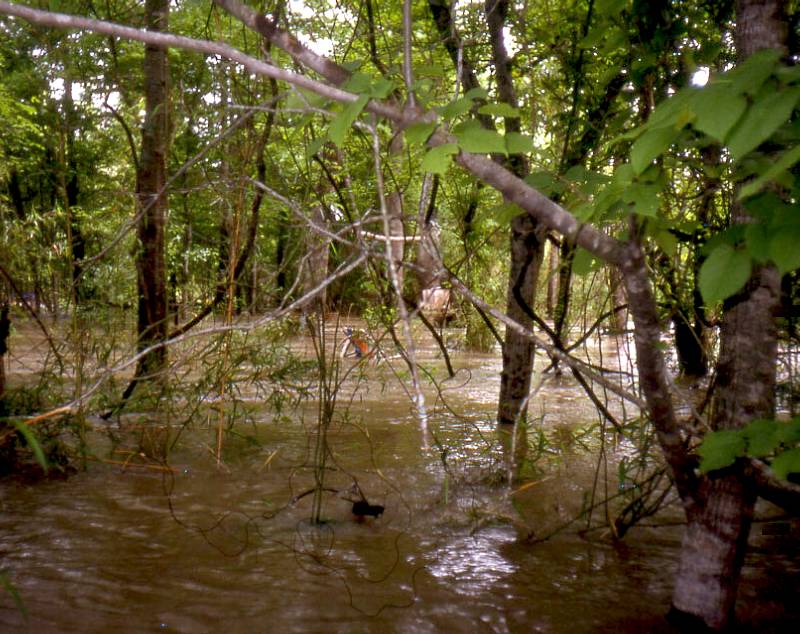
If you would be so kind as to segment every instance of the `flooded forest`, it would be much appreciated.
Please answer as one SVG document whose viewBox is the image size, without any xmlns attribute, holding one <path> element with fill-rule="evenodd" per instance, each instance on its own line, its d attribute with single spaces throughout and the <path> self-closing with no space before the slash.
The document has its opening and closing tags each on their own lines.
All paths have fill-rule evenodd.
<svg viewBox="0 0 800 634">
<path fill-rule="evenodd" d="M 800 118 L 800 4 L 794 0 L 558 0 L 543 2 L 421 0 L 386 3 L 370 0 L 135 0 L 0 3 L 0 632 L 795 632 L 800 625 Z"/>
</svg>

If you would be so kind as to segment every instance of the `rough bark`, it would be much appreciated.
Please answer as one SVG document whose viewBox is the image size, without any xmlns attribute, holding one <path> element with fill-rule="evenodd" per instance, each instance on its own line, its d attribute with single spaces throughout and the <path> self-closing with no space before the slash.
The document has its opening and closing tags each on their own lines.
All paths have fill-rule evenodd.
<svg viewBox="0 0 800 634">
<path fill-rule="evenodd" d="M 756 495 L 755 483 L 743 462 L 719 474 L 710 474 L 703 478 L 698 495 L 700 502 L 696 513 L 688 515 L 688 524 L 682 544 L 681 557 L 673 598 L 673 611 L 696 616 L 712 629 L 724 629 L 732 618 L 741 567 L 744 557 Z M 754 418 L 774 416 L 775 369 L 777 350 L 777 332 L 774 315 L 779 302 L 779 276 L 773 268 L 765 268 L 756 273 L 744 293 L 734 298 L 725 313 L 721 331 L 721 350 L 717 370 L 717 384 L 712 422 L 715 429 L 739 428 Z"/>
<path fill-rule="evenodd" d="M 145 120 L 142 130 L 142 141 L 137 180 L 137 210 L 139 214 L 137 233 L 139 244 L 136 260 L 138 297 L 137 328 L 139 349 L 143 350 L 166 339 L 167 331 L 167 284 L 165 250 L 165 222 L 167 206 L 166 183 L 166 161 L 168 137 L 168 70 L 166 49 L 149 45 L 145 48 L 144 68 Z M 147 0 L 145 7 L 145 19 L 148 30 L 162 32 L 168 29 L 169 0 Z M 163 370 L 167 361 L 166 347 L 161 346 L 151 351 L 142 358 L 137 368 L 136 377 L 141 378 Z"/>
<path fill-rule="evenodd" d="M 687 513 L 688 525 L 684 536 L 673 598 L 673 614 L 683 619 L 688 617 L 712 629 L 721 630 L 728 626 L 733 617 L 738 582 L 745 553 L 756 494 L 756 482 L 745 463 L 741 461 L 720 473 L 712 473 L 704 477 L 697 495 L 700 503 L 693 513 Z M 713 429 L 732 429 L 741 427 L 754 418 L 769 418 L 774 416 L 775 373 L 777 357 L 777 333 L 775 315 L 780 302 L 780 278 L 773 266 L 757 267 L 744 290 L 726 301 L 720 336 L 720 356 L 717 366 L 717 383 L 712 421 Z M 779 0 L 738 0 L 735 39 L 740 62 L 763 47 L 785 49 L 786 23 L 783 17 L 784 3 Z M 733 223 L 745 223 L 750 221 L 742 207 L 735 205 L 732 214 Z"/>
<path fill-rule="evenodd" d="M 529 331 L 533 328 L 533 320 L 530 316 L 530 302 L 535 292 L 544 241 L 543 229 L 526 213 L 513 218 L 511 225 L 511 266 L 507 296 L 507 315 Z M 501 376 L 500 396 L 498 400 L 498 422 L 512 424 L 526 419 L 534 355 L 534 345 L 530 338 L 507 327 L 503 349 L 503 366 Z"/>
<path fill-rule="evenodd" d="M 305 245 L 307 256 L 303 277 L 302 290 L 303 294 L 308 293 L 321 284 L 328 275 L 329 249 L 331 240 L 324 231 L 312 232 L 307 235 Z M 303 313 L 314 313 L 322 316 L 325 310 L 327 297 L 325 288 L 313 297 L 303 308 Z M 323 205 L 318 203 L 311 211 L 311 221 L 317 226 L 324 228 L 328 227 Z"/>
<path fill-rule="evenodd" d="M 528 214 L 522 214 L 511 220 L 510 249 L 511 258 L 508 285 L 506 314 L 528 330 L 533 329 L 533 320 L 530 316 L 536 292 L 536 287 L 544 250 L 546 229 Z M 511 329 L 506 329 L 503 351 L 503 364 L 498 402 L 498 422 L 502 424 L 525 422 L 535 353 L 533 342 L 528 338 Z M 499 100 L 514 107 L 518 105 L 512 78 L 511 63 L 505 44 L 503 30 L 509 9 L 508 0 L 485 0 L 485 12 L 491 46 L 493 63 Z M 528 173 L 527 159 L 520 154 L 508 158 L 508 168 L 521 178 Z M 504 121 L 506 132 L 521 132 L 521 121 L 515 117 L 506 117 Z"/>
</svg>

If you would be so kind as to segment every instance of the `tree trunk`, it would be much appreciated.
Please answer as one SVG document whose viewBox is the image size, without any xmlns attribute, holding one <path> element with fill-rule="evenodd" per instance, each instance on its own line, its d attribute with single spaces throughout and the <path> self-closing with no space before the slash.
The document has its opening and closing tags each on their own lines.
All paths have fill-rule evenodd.
<svg viewBox="0 0 800 634">
<path fill-rule="evenodd" d="M 331 240 L 324 232 L 311 230 L 307 236 L 306 243 L 307 260 L 304 267 L 302 290 L 303 294 L 307 293 L 319 285 L 327 278 L 328 270 L 330 244 Z M 327 302 L 327 295 L 325 288 L 301 308 L 304 314 L 313 313 L 323 317 Z M 311 221 L 320 228 L 327 228 L 327 221 L 323 204 L 318 204 L 311 210 Z"/>
<path fill-rule="evenodd" d="M 509 317 L 528 329 L 533 329 L 533 320 L 529 314 L 531 300 L 534 296 L 542 255 L 544 241 L 537 223 L 526 213 L 512 219 L 511 248 L 512 252 L 507 299 L 507 312 Z M 503 366 L 498 407 L 498 422 L 512 424 L 525 419 L 527 414 L 527 403 L 530 390 L 534 356 L 534 346 L 532 340 L 507 327 L 503 349 Z"/>
<path fill-rule="evenodd" d="M 673 615 L 682 620 L 690 619 L 717 630 L 725 628 L 733 618 L 739 577 L 744 557 L 756 495 L 752 476 L 738 463 L 731 468 L 704 477 L 698 493 L 699 504 L 695 513 L 688 513 L 688 524 L 683 541 L 680 563 L 673 596 Z M 712 422 L 714 429 L 736 429 L 756 418 L 770 418 L 774 416 L 775 373 L 777 357 L 777 331 L 775 318 L 780 296 L 780 278 L 774 267 L 768 266 L 754 270 L 746 289 L 726 302 L 720 338 L 720 357 L 717 367 L 717 385 Z M 786 23 L 782 15 L 784 4 L 781 0 L 739 0 L 736 5 L 737 12 L 735 38 L 740 62 L 762 48 L 786 49 Z M 731 215 L 733 223 L 745 223 L 750 221 L 742 207 L 736 204 Z"/>
<path fill-rule="evenodd" d="M 537 279 L 543 256 L 545 229 L 527 213 L 513 219 L 511 225 L 511 259 L 507 297 L 507 315 L 529 330 L 533 329 L 532 308 L 535 299 Z M 525 422 L 533 367 L 535 349 L 532 341 L 507 327 L 503 349 L 503 365 L 498 406 L 498 423 L 510 423 Z M 485 12 L 490 38 L 498 95 L 501 101 L 516 108 L 517 102 L 512 79 L 511 64 L 505 45 L 503 29 L 509 9 L 509 0 L 485 0 Z M 509 167 L 520 179 L 528 173 L 527 159 L 521 155 L 511 155 L 508 160 Z M 519 132 L 522 126 L 518 117 L 505 117 L 504 124 L 506 132 Z"/>
<path fill-rule="evenodd" d="M 168 134 L 168 77 L 167 50 L 148 45 L 145 49 L 144 70 L 144 84 L 146 113 L 142 133 L 142 143 L 137 180 L 137 201 L 139 250 L 136 257 L 138 300 L 138 349 L 143 350 L 165 339 L 167 334 L 167 294 L 165 248 L 165 229 L 167 202 L 165 189 Z M 167 31 L 169 0 L 147 0 L 145 6 L 145 21 L 149 31 Z M 161 347 L 147 353 L 139 362 L 136 373 L 137 380 L 163 370 L 167 361 L 166 349 Z"/>
<path fill-rule="evenodd" d="M 743 562 L 756 495 L 753 480 L 738 463 L 718 474 L 712 473 L 704 477 L 698 495 L 699 509 L 688 516 L 688 524 L 683 540 L 680 563 L 673 596 L 673 614 L 691 615 L 713 629 L 721 629 L 727 626 L 733 614 L 741 566 Z M 728 429 L 741 427 L 754 418 L 774 416 L 775 367 L 777 355 L 777 332 L 774 315 L 779 302 L 779 276 L 773 268 L 765 268 L 755 274 L 743 297 L 734 298 L 724 317 L 721 332 L 721 351 L 717 371 L 717 385 L 712 423 L 715 429 Z"/>
</svg>

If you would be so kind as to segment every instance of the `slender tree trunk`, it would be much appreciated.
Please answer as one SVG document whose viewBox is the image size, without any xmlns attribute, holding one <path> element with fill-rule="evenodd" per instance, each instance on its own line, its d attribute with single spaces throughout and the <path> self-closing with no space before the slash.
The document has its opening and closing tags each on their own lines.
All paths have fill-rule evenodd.
<svg viewBox="0 0 800 634">
<path fill-rule="evenodd" d="M 164 188 L 166 181 L 166 161 L 168 138 L 168 77 L 167 50 L 147 45 L 145 49 L 144 78 L 146 115 L 142 131 L 142 143 L 137 180 L 137 210 L 140 215 L 137 231 L 139 249 L 136 259 L 138 295 L 138 348 L 142 350 L 166 339 L 167 331 L 167 283 L 165 253 L 165 230 L 167 198 Z M 147 0 L 145 6 L 145 20 L 149 31 L 166 31 L 168 26 L 169 0 Z M 141 378 L 164 369 L 167 361 L 166 348 L 162 347 L 150 352 L 142 358 L 137 368 L 136 377 Z"/>
<path fill-rule="evenodd" d="M 507 315 L 528 329 L 533 329 L 533 320 L 531 314 L 536 292 L 537 279 L 543 256 L 545 230 L 528 214 L 521 214 L 511 221 L 511 260 L 507 296 Z M 498 423 L 510 423 L 525 422 L 532 375 L 535 349 L 531 340 L 507 327 L 503 349 L 503 365 L 498 406 Z M 516 108 L 517 101 L 512 80 L 511 64 L 505 45 L 503 30 L 509 7 L 509 0 L 485 0 L 485 12 L 490 38 L 498 93 L 500 100 Z M 518 177 L 524 177 L 528 170 L 527 162 L 523 156 L 518 155 L 509 157 L 509 167 Z M 506 117 L 504 121 L 506 132 L 520 132 L 521 126 L 519 118 Z"/>
<path fill-rule="evenodd" d="M 328 272 L 330 244 L 331 240 L 324 232 L 311 230 L 307 235 L 306 244 L 307 259 L 304 269 L 302 291 L 305 295 L 320 284 L 326 279 Z M 321 317 L 323 317 L 327 303 L 327 289 L 324 289 L 309 302 L 303 306 L 303 313 L 314 313 Z M 313 208 L 311 212 L 311 220 L 317 227 L 327 228 L 327 220 L 322 202 Z"/>
<path fill-rule="evenodd" d="M 535 294 L 536 285 L 544 242 L 542 232 L 535 221 L 526 213 L 512 219 L 511 236 L 511 266 L 507 296 L 507 315 L 527 329 L 533 329 L 533 319 L 529 316 L 531 299 Z M 525 419 L 527 414 L 527 404 L 530 391 L 534 354 L 533 342 L 528 338 L 507 327 L 503 349 L 503 367 L 501 375 L 501 385 L 498 406 L 498 422 L 512 424 Z"/>
</svg>

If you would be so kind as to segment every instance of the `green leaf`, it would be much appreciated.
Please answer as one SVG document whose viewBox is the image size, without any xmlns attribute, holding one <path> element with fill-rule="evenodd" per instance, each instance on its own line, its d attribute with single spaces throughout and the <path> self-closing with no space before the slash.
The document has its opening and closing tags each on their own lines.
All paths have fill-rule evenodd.
<svg viewBox="0 0 800 634">
<path fill-rule="evenodd" d="M 534 148 L 533 138 L 516 132 L 510 132 L 505 135 L 506 150 L 508 154 L 526 154 L 532 152 Z"/>
<path fill-rule="evenodd" d="M 800 159 L 800 145 L 797 146 L 782 154 L 778 160 L 770 164 L 770 167 L 755 179 L 742 187 L 737 198 L 741 200 L 759 192 L 766 183 L 777 178 L 783 172 L 794 166 Z"/>
<path fill-rule="evenodd" d="M 699 273 L 698 284 L 704 300 L 708 305 L 726 299 L 742 289 L 750 276 L 752 267 L 751 257 L 746 252 L 735 249 L 730 245 L 724 243 L 717 246 L 703 263 Z"/>
<path fill-rule="evenodd" d="M 680 132 L 672 125 L 663 127 L 647 129 L 636 141 L 633 145 L 630 153 L 632 166 L 635 174 L 640 174 L 646 170 L 655 158 L 663 153 L 677 136 Z"/>
<path fill-rule="evenodd" d="M 492 208 L 489 213 L 497 222 L 501 226 L 506 226 L 510 224 L 513 218 L 523 213 L 522 209 L 514 203 L 503 203 Z"/>
<path fill-rule="evenodd" d="M 771 468 L 779 478 L 786 479 L 789 473 L 796 473 L 800 472 L 800 448 L 793 448 L 778 455 L 771 463 Z"/>
<path fill-rule="evenodd" d="M 408 127 L 405 131 L 406 140 L 411 144 L 424 144 L 432 134 L 436 127 L 436 123 L 426 123 L 415 123 Z"/>
<path fill-rule="evenodd" d="M 737 430 L 721 430 L 707 433 L 698 449 L 698 453 L 701 457 L 699 468 L 703 473 L 731 466 L 738 457 L 745 456 L 745 440 L 742 434 Z"/>
<path fill-rule="evenodd" d="M 677 253 L 678 241 L 674 234 L 665 230 L 661 230 L 656 233 L 654 237 L 656 243 L 665 254 L 671 257 Z"/>
<path fill-rule="evenodd" d="M 778 227 L 778 229 L 772 236 L 769 243 L 769 251 L 770 257 L 778 268 L 781 274 L 800 268 L 800 224 Z"/>
<path fill-rule="evenodd" d="M 634 213 L 643 216 L 656 217 L 660 206 L 660 198 L 659 200 L 660 186 L 653 184 L 633 183 L 623 192 L 622 199 L 626 202 L 634 204 Z"/>
<path fill-rule="evenodd" d="M 316 155 L 328 140 L 328 137 L 317 137 L 310 142 L 306 148 L 305 157 L 309 159 Z"/>
<path fill-rule="evenodd" d="M 786 422 L 779 426 L 778 431 L 778 436 L 781 443 L 787 446 L 800 442 L 800 418 L 795 418 L 790 421 Z"/>
<path fill-rule="evenodd" d="M 770 455 L 779 447 L 781 442 L 778 435 L 779 423 L 774 420 L 757 419 L 750 422 L 743 430 L 747 443 L 747 455 L 753 457 L 764 457 Z"/>
<path fill-rule="evenodd" d="M 372 98 L 381 99 L 385 98 L 393 91 L 395 86 L 394 82 L 384 77 L 380 77 L 371 84 L 369 93 Z"/>
<path fill-rule="evenodd" d="M 751 106 L 739 123 L 731 133 L 727 143 L 729 149 L 734 157 L 738 159 L 757 147 L 766 140 L 784 123 L 788 120 L 800 96 L 800 88 L 791 88 L 775 92 L 771 92 Z"/>
<path fill-rule="evenodd" d="M 339 147 L 342 146 L 349 131 L 352 125 L 363 110 L 369 100 L 369 95 L 361 95 L 356 101 L 348 104 L 331 122 L 328 129 L 328 138 Z"/>
<path fill-rule="evenodd" d="M 23 422 L 17 421 L 13 421 L 13 424 L 17 431 L 23 438 L 32 451 L 37 462 L 46 473 L 48 469 L 48 465 L 46 457 L 38 440 L 29 426 Z"/>
<path fill-rule="evenodd" d="M 482 99 L 487 99 L 489 95 L 487 90 L 481 87 L 477 87 L 472 89 L 465 93 L 464 97 L 469 100 Z"/>
<path fill-rule="evenodd" d="M 372 82 L 372 77 L 368 74 L 361 72 L 354 72 L 348 80 L 343 84 L 342 88 L 348 92 L 359 93 L 365 93 L 369 92 Z"/>
<path fill-rule="evenodd" d="M 677 129 L 683 126 L 694 114 L 691 107 L 691 102 L 697 89 L 687 89 L 680 91 L 665 101 L 660 103 L 649 118 L 645 127 L 649 129 L 658 128 L 666 126 L 672 126 Z"/>
<path fill-rule="evenodd" d="M 342 66 L 347 70 L 353 72 L 357 71 L 364 63 L 364 60 L 356 59 L 342 63 Z"/>
<path fill-rule="evenodd" d="M 723 75 L 724 80 L 731 82 L 732 91 L 737 94 L 746 93 L 755 95 L 769 76 L 776 70 L 776 66 L 781 57 L 782 53 L 775 49 L 762 49 L 752 54 L 741 64 L 734 69 Z"/>
<path fill-rule="evenodd" d="M 728 134 L 747 108 L 747 101 L 743 96 L 733 93 L 729 83 L 716 82 L 696 91 L 691 102 L 696 118 L 693 124 L 696 129 L 723 143 Z"/>
<path fill-rule="evenodd" d="M 504 102 L 496 103 L 483 105 L 478 109 L 478 113 L 493 116 L 497 116 L 507 118 L 519 118 L 520 114 L 519 110 Z"/>
<path fill-rule="evenodd" d="M 525 182 L 538 191 L 547 196 L 563 193 L 565 186 L 559 179 L 550 173 L 543 171 L 539 171 L 531 173 L 524 178 Z"/>
<path fill-rule="evenodd" d="M 460 147 L 467 152 L 480 154 L 491 153 L 499 153 L 506 154 L 506 146 L 504 137 L 495 131 L 477 127 L 471 127 L 457 135 Z"/>
<path fill-rule="evenodd" d="M 436 109 L 444 120 L 452 120 L 466 113 L 471 109 L 473 104 L 471 100 L 465 97 L 462 97 L 444 106 L 438 107 Z"/>
<path fill-rule="evenodd" d="M 424 171 L 442 175 L 445 174 L 451 162 L 451 157 L 458 153 L 458 145 L 452 143 L 441 145 L 433 148 L 426 153 L 421 163 L 421 169 Z"/>
<path fill-rule="evenodd" d="M 745 240 L 748 251 L 753 259 L 760 263 L 764 263 L 770 259 L 769 245 L 770 235 L 766 226 L 762 223 L 754 223 L 747 225 L 745 231 Z"/>
<path fill-rule="evenodd" d="M 572 267 L 573 272 L 577 275 L 582 276 L 590 273 L 598 268 L 598 262 L 593 254 L 581 247 L 577 247 L 574 257 Z"/>
</svg>

